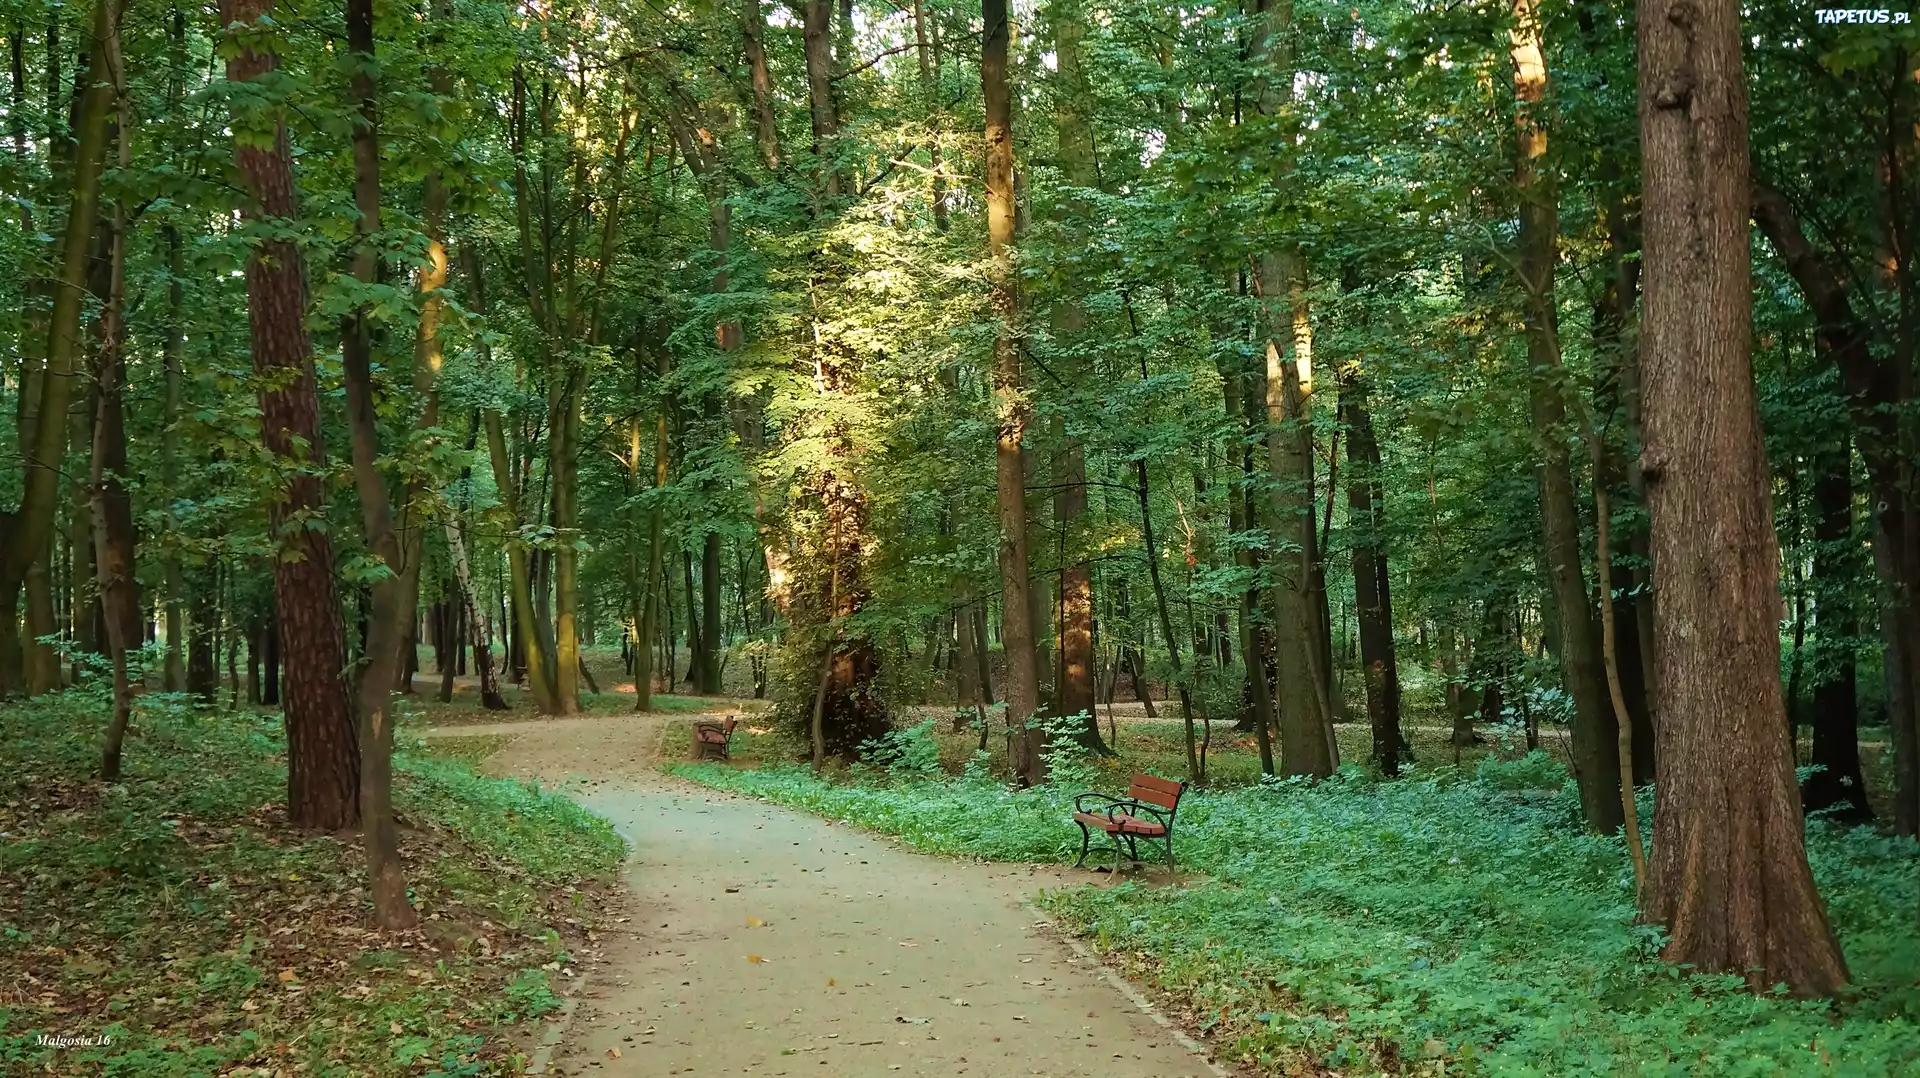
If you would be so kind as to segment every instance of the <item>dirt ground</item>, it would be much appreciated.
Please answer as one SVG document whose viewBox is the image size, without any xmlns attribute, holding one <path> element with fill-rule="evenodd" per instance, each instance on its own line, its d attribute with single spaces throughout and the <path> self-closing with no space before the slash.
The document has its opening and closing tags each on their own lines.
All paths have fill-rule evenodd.
<svg viewBox="0 0 1920 1078">
<path fill-rule="evenodd" d="M 445 736 L 516 735 L 484 764 L 497 774 L 534 778 L 565 791 L 614 822 L 632 845 L 630 920 L 608 937 L 587 975 L 583 998 L 545 1073 L 653 1078 L 664 1075 L 780 1075 L 850 1078 L 909 1076 L 1180 1078 L 1223 1074 L 1131 999 L 1109 973 L 1059 940 L 1023 901 L 1042 887 L 1104 880 L 1090 873 L 972 863 L 911 853 L 881 839 L 804 814 L 671 779 L 654 770 L 663 753 L 679 755 L 687 746 L 662 744 L 672 715 L 621 716 L 448 727 Z"/>
</svg>

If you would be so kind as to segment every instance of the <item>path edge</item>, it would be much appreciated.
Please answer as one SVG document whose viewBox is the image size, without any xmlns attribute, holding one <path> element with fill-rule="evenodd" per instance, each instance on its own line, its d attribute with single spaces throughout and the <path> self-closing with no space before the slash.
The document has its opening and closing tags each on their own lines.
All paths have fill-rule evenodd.
<svg viewBox="0 0 1920 1078">
<path fill-rule="evenodd" d="M 1165 1030 L 1193 1057 L 1206 1067 L 1217 1078 L 1232 1078 L 1231 1073 L 1220 1066 L 1206 1047 L 1177 1026 L 1143 993 L 1126 978 L 1115 971 L 1081 940 L 1065 930 L 1050 916 L 1035 905 L 1030 898 L 1022 898 L 1020 906 L 1035 918 L 1035 926 L 1046 928 L 1053 937 L 1067 944 L 1075 954 L 1090 963 L 1102 979 L 1122 993 L 1140 1011 Z"/>
<path fill-rule="evenodd" d="M 568 986 L 558 1014 L 546 1023 L 540 1042 L 529 1061 L 525 1074 L 532 1075 L 541 1075 L 549 1073 L 553 1053 L 570 1029 L 587 979 L 587 974 L 583 970 Z"/>
</svg>

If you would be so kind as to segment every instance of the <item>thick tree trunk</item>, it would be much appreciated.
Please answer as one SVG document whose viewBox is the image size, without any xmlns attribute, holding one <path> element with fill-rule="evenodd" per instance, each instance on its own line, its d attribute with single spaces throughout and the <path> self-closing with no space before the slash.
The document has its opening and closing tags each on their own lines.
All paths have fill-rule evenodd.
<svg viewBox="0 0 1920 1078">
<path fill-rule="evenodd" d="M 1266 349 L 1267 466 L 1272 482 L 1269 526 L 1273 535 L 1272 588 L 1274 639 L 1279 672 L 1276 700 L 1281 740 L 1281 774 L 1327 777 L 1337 765 L 1333 750 L 1333 717 L 1324 681 L 1327 649 L 1316 589 L 1317 535 L 1313 489 L 1314 458 L 1310 396 L 1310 338 L 1304 301 L 1297 299 L 1301 269 L 1295 255 L 1263 255 L 1260 278 L 1269 321 Z"/>
<path fill-rule="evenodd" d="M 1281 773 L 1288 775 L 1328 776 L 1338 764 L 1329 686 L 1330 654 L 1315 528 L 1314 459 L 1311 408 L 1311 329 L 1305 289 L 1306 268 L 1297 249 L 1264 252 L 1257 257 L 1253 281 L 1263 309 L 1266 362 L 1265 404 L 1267 468 L 1272 480 L 1268 525 L 1272 538 L 1271 582 L 1274 644 L 1279 672 L 1275 702 L 1281 738 Z M 1250 54 L 1261 66 L 1255 99 L 1260 113 L 1286 126 L 1297 123 L 1287 114 L 1296 79 L 1293 0 L 1262 0 L 1256 7 L 1261 16 Z M 1278 190 L 1290 185 L 1294 161 L 1283 152 L 1270 161 L 1272 184 Z"/>
<path fill-rule="evenodd" d="M 1826 995 L 1844 987 L 1848 973 L 1808 867 L 1791 751 L 1780 718 L 1778 553 L 1751 367 L 1747 112 L 1740 6 L 1732 0 L 1643 0 L 1639 13 L 1639 112 L 1643 145 L 1645 450 L 1656 590 L 1656 692 L 1661 779 L 1650 876 L 1640 904 L 1644 917 L 1668 929 L 1665 957 L 1700 970 L 1744 976 L 1757 991 L 1782 982 L 1797 995 Z"/>
<path fill-rule="evenodd" d="M 301 254 L 290 240 L 268 237 L 254 243 L 246 268 L 253 362 L 267 389 L 261 390 L 262 440 L 284 474 L 268 515 L 281 554 L 274 561 L 275 606 L 279 639 L 286 656 L 284 708 L 288 746 L 289 820 L 296 826 L 331 830 L 354 826 L 360 820 L 358 741 L 346 684 L 344 627 L 334 588 L 334 555 L 328 533 L 308 524 L 325 518 L 326 497 L 318 476 L 325 470 L 317 387 L 304 320 L 306 291 Z M 235 157 L 251 198 L 244 219 L 274 228 L 298 215 L 286 127 L 277 115 L 249 110 L 234 115 Z M 238 26 L 238 49 L 227 61 L 227 78 L 235 83 L 271 78 L 278 63 L 272 53 L 252 48 L 257 23 L 272 14 L 272 0 L 224 0 L 220 15 L 222 27 Z M 188 680 L 193 683 L 193 658 L 210 625 L 196 616 Z"/>
<path fill-rule="evenodd" d="M 1089 750 L 1107 752 L 1101 740 L 1095 709 L 1092 642 L 1093 628 L 1092 568 L 1086 557 L 1085 518 L 1088 503 L 1084 446 L 1079 436 L 1065 432 L 1060 452 L 1053 510 L 1069 560 L 1063 559 L 1059 591 L 1060 651 L 1054 694 L 1057 713 L 1062 716 L 1087 715 L 1078 737 Z M 1061 166 L 1066 182 L 1077 188 L 1098 189 L 1099 179 L 1089 113 L 1090 98 L 1083 63 L 1084 14 L 1075 0 L 1057 0 L 1046 9 L 1053 32 L 1059 89 L 1056 112 Z M 1077 299 L 1062 302 L 1054 311 L 1054 334 L 1070 347 L 1086 332 L 1087 314 Z M 1089 210 L 1075 204 L 1075 226 L 1083 231 L 1080 220 Z"/>
<path fill-rule="evenodd" d="M 1030 785 L 1045 781 L 1041 731 L 1029 727 L 1038 703 L 1038 669 L 1033 633 L 1023 443 L 1031 412 L 1025 393 L 1021 368 L 1020 315 L 1017 287 L 1011 263 L 1015 234 L 1014 157 L 1012 141 L 1012 101 L 1009 77 L 1010 18 L 1006 0 L 983 0 L 984 39 L 981 70 L 985 117 L 988 242 L 993 307 L 999 324 L 994 347 L 993 385 L 998 428 L 996 458 L 997 497 L 1000 532 L 999 564 L 1002 583 L 1003 636 L 1008 672 L 1006 722 L 1015 732 L 1014 767 L 1022 783 Z"/>
<path fill-rule="evenodd" d="M 1568 440 L 1567 406 L 1563 394 L 1554 282 L 1557 260 L 1558 196 L 1549 161 L 1546 105 L 1548 82 L 1541 22 L 1534 0 L 1515 0 L 1511 47 L 1517 105 L 1514 181 L 1520 200 L 1518 274 L 1524 293 L 1530 415 L 1541 457 L 1540 492 L 1548 582 L 1559 618 L 1559 658 L 1564 687 L 1574 702 L 1571 736 L 1574 768 L 1585 820 L 1594 831 L 1612 834 L 1622 823 L 1617 732 L 1601 683 L 1600 654 L 1580 550 L 1580 519 Z"/>
<path fill-rule="evenodd" d="M 838 111 L 833 93 L 832 18 L 832 0 L 805 0 L 802 12 L 804 56 L 813 143 L 812 150 L 821 171 L 821 187 L 828 199 L 836 198 L 842 194 L 843 181 L 834 161 L 838 148 L 835 144 L 839 129 Z"/>
</svg>

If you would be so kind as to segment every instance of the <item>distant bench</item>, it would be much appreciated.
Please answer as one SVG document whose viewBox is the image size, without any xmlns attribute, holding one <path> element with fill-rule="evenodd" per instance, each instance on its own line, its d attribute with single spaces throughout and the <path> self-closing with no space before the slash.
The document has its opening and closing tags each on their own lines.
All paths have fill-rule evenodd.
<svg viewBox="0 0 1920 1078">
<path fill-rule="evenodd" d="M 736 716 L 728 716 L 723 722 L 696 721 L 694 725 L 694 746 L 696 759 L 717 758 L 723 760 L 730 759 L 730 738 L 737 724 Z"/>
<path fill-rule="evenodd" d="M 1171 869 L 1175 866 L 1172 845 L 1174 819 L 1185 788 L 1184 783 L 1142 773 L 1133 776 L 1125 797 L 1116 798 L 1094 792 L 1076 796 L 1073 818 L 1082 831 L 1082 847 L 1075 867 L 1083 866 L 1089 853 L 1092 830 L 1099 830 L 1107 835 L 1113 846 L 1116 872 L 1123 854 L 1137 865 L 1141 860 L 1136 845 L 1141 841 L 1162 843 L 1166 865 Z"/>
</svg>

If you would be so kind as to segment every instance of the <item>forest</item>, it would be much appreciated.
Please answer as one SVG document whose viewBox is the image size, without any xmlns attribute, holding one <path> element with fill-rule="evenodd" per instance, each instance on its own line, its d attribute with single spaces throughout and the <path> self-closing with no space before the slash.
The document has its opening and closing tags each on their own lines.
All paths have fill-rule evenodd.
<svg viewBox="0 0 1920 1078">
<path fill-rule="evenodd" d="M 342 917 L 387 934 L 426 931 L 431 890 L 420 821 L 450 812 L 445 850 L 490 848 L 549 883 L 617 875 L 619 840 L 560 797 L 498 791 L 417 753 L 418 715 L 549 723 L 703 709 L 751 714 L 750 768 L 673 770 L 958 854 L 1059 861 L 1060 795 L 1125 783 L 1135 722 L 1162 722 L 1157 770 L 1200 794 L 1198 869 L 1230 891 L 1238 874 L 1402 850 L 1370 815 L 1504 859 L 1486 878 L 1525 879 L 1557 849 L 1605 935 L 1593 997 L 1674 1023 L 1615 1035 L 1624 1063 L 1561 1060 L 1549 1026 L 1488 1034 L 1487 1017 L 1359 1032 L 1362 1009 L 1275 975 L 1289 1014 L 1331 1013 L 1348 1033 L 1230 1021 L 1223 1001 L 1167 971 L 1212 952 L 1149 926 L 1241 917 L 1159 896 L 1061 898 L 1061 916 L 1158 963 L 1159 989 L 1212 1000 L 1235 1057 L 1280 1073 L 1414 1073 L 1420 1048 L 1448 1074 L 1503 1045 L 1530 1073 L 1910 1074 L 1919 1064 L 1920 826 L 1920 34 L 1905 15 L 1849 21 L 1801 4 L 1690 0 L 1227 0 L 328 0 L 4 0 L 8 56 L 0 178 L 0 762 L 0 873 L 50 890 L 0 897 L 0 968 L 44 973 L 61 921 L 34 921 L 32 894 L 78 902 L 89 877 L 59 867 L 58 811 L 91 814 L 94 838 L 157 872 L 205 811 L 174 767 L 225 769 L 268 845 L 343 833 Z M 1277 809 L 1338 832 L 1244 837 L 1274 860 L 1256 871 L 1216 828 Z M 0 992 L 0 1063 L 62 1064 L 28 1049 L 38 991 Z M 1684 1045 L 1745 1023 L 1774 1030 L 1751 1071 Z M 946 803 L 1012 821 L 969 838 L 909 816 Z M 1400 903 L 1361 889 L 1327 903 L 1357 917 Z M 1649 971 L 1677 967 L 1719 986 L 1695 998 Z"/>
</svg>

